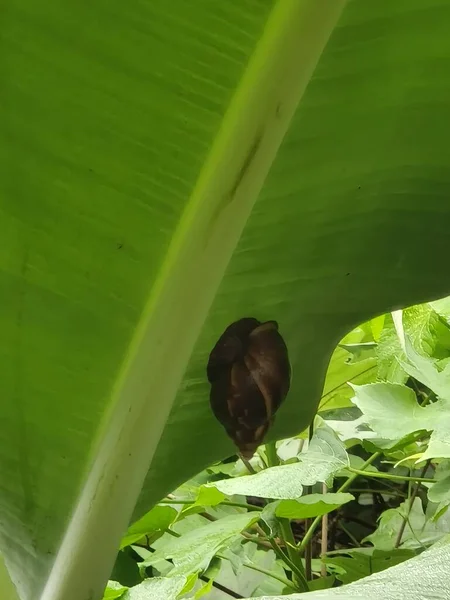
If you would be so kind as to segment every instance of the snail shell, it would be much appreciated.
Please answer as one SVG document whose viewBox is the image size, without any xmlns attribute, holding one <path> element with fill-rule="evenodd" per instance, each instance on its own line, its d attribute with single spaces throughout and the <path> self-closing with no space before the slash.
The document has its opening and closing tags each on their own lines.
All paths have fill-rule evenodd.
<svg viewBox="0 0 450 600">
<path fill-rule="evenodd" d="M 261 322 L 254 318 L 243 318 L 229 325 L 217 342 L 210 355 L 207 370 L 208 379 L 211 385 L 210 402 L 213 413 L 235 443 L 245 458 L 251 458 L 257 448 L 262 442 L 274 419 L 275 414 L 289 391 L 291 375 L 291 371 L 286 344 L 278 330 L 278 324 L 274 321 Z"/>
</svg>

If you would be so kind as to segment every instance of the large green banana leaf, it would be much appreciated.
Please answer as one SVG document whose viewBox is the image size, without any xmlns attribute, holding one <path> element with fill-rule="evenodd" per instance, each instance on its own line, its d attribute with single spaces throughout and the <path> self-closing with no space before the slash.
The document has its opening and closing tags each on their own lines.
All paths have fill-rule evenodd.
<svg viewBox="0 0 450 600">
<path fill-rule="evenodd" d="M 448 116 L 450 109 L 450 4 L 445 0 L 352 0 L 263 0 L 139 0 L 11 1 L 2 7 L 2 117 L 0 290 L 1 322 L 0 550 L 22 600 L 96 600 L 108 576 L 121 535 L 129 520 L 209 462 L 233 452 L 232 445 L 210 414 L 205 368 L 209 351 L 227 324 L 243 316 L 277 320 L 289 347 L 294 374 L 290 395 L 280 412 L 272 437 L 287 436 L 305 427 L 319 402 L 327 362 L 337 340 L 353 325 L 377 313 L 450 293 L 447 253 L 450 227 L 450 161 Z"/>
</svg>

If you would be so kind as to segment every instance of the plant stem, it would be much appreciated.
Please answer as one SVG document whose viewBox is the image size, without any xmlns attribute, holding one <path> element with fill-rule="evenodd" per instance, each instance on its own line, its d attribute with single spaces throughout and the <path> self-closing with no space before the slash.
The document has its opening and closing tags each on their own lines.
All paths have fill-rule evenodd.
<svg viewBox="0 0 450 600">
<path fill-rule="evenodd" d="M 396 481 L 410 481 L 422 483 L 436 483 L 437 480 L 432 478 L 413 477 L 407 476 L 403 476 L 385 473 L 377 472 L 372 472 L 368 473 L 362 470 L 351 468 L 353 467 L 347 467 L 348 470 L 356 475 L 363 475 L 367 477 L 393 480 Z"/>
<path fill-rule="evenodd" d="M 307 592 L 309 589 L 302 559 L 296 548 L 295 538 L 294 538 L 289 520 L 283 518 L 279 518 L 279 522 L 281 531 L 281 536 L 285 543 L 287 554 L 289 559 L 287 563 L 293 571 L 294 577 L 295 575 L 300 590 Z"/>
<path fill-rule="evenodd" d="M 238 599 L 243 599 L 244 597 L 236 592 L 230 589 L 214 580 L 212 580 L 205 575 L 201 574 L 198 578 L 207 583 L 211 582 L 212 586 L 233 598 Z M 156 549 L 151 547 L 152 546 L 147 545 L 146 548 L 149 552 L 153 553 L 156 552 Z M 169 557 L 168 562 L 173 563 L 173 562 Z M 170 532 L 167 530 L 168 534 Z"/>
<path fill-rule="evenodd" d="M 326 555 L 328 548 L 328 519 L 329 515 L 327 513 L 322 516 L 322 527 L 321 550 L 321 559 Z M 321 565 L 321 576 L 326 578 L 327 572 L 326 566 L 323 562 Z M 328 490 L 326 483 L 322 483 L 322 493 L 326 494 Z"/>
<path fill-rule="evenodd" d="M 305 548 L 305 570 L 306 578 L 308 581 L 312 579 L 312 536 Z M 308 433 L 308 449 L 309 449 L 314 433 L 314 420 L 309 424 Z M 308 530 L 311 524 L 311 519 L 307 518 L 304 523 L 305 523 L 305 530 Z M 311 493 L 311 487 L 307 486 L 309 487 L 305 487 L 304 494 L 307 495 Z"/>
<path fill-rule="evenodd" d="M 164 530 L 167 534 L 172 536 L 173 537 L 179 538 L 182 536 L 179 533 L 169 528 L 165 528 Z"/>
<path fill-rule="evenodd" d="M 292 588 L 298 591 L 296 586 L 290 581 L 286 578 L 281 578 L 283 577 L 277 575 L 270 571 L 257 566 L 252 564 L 243 562 L 242 564 L 248 568 L 261 572 L 278 580 Z M 172 536 L 178 538 L 182 535 L 174 531 L 169 529 L 164 530 Z M 224 560 L 229 560 L 227 557 L 221 554 L 217 553 L 216 556 Z"/>
<path fill-rule="evenodd" d="M 278 558 L 288 566 L 291 570 L 294 573 L 301 579 L 303 576 L 303 572 L 299 571 L 296 565 L 292 562 L 287 554 L 282 549 L 274 538 L 270 533 L 270 529 L 268 525 L 262 522 L 262 526 L 256 525 L 257 530 L 259 527 L 262 531 L 262 535 L 266 536 L 270 545 Z"/>
<path fill-rule="evenodd" d="M 242 532 L 241 534 L 245 539 L 254 543 L 264 548 L 268 549 L 273 548 L 272 544 L 271 544 L 269 539 L 266 541 L 258 536 L 249 534 L 246 532 Z"/>
<path fill-rule="evenodd" d="M 409 517 L 411 511 L 420 486 L 420 482 L 417 482 L 411 494 L 408 507 L 407 513 L 404 518 L 400 527 L 398 533 L 394 547 L 397 548 L 400 546 L 406 525 L 408 521 Z M 431 460 L 429 458 L 426 462 L 421 472 L 421 479 L 425 475 L 430 465 Z"/>
<path fill-rule="evenodd" d="M 243 562 L 242 565 L 248 568 L 262 573 L 272 578 L 277 580 L 287 586 L 296 591 L 298 591 L 296 587 L 293 582 L 277 574 L 262 567 L 255 565 L 252 563 Z M 221 554 L 216 554 L 217 557 L 225 560 L 229 560 L 227 557 Z"/>
<path fill-rule="evenodd" d="M 288 587 L 296 591 L 298 591 L 296 586 L 288 579 L 278 575 L 262 567 L 255 565 L 247 563 L 243 563 L 243 565 L 250 569 L 260 572 L 269 576 L 279 581 Z"/>
<path fill-rule="evenodd" d="M 309 591 L 306 575 L 301 557 L 296 549 L 295 539 L 293 535 L 290 523 L 288 519 L 278 518 L 282 538 L 286 547 L 286 552 L 290 562 L 286 561 L 286 562 L 292 570 L 299 588 L 302 591 Z M 280 461 L 276 451 L 276 446 L 275 442 L 270 442 L 266 444 L 266 454 L 269 467 L 280 465 Z"/>
<path fill-rule="evenodd" d="M 288 555 L 283 551 L 277 543 L 274 538 L 268 538 L 273 550 L 278 558 L 284 562 L 291 570 L 293 574 L 294 574 L 301 580 L 304 575 L 290 559 Z"/>
<path fill-rule="evenodd" d="M 365 469 L 377 459 L 381 454 L 381 452 L 376 452 L 370 457 L 365 462 L 362 466 L 361 470 L 356 474 L 354 469 L 347 468 L 353 472 L 353 473 L 336 492 L 339 493 L 346 491 L 351 485 L 356 478 L 361 474 L 366 475 Z M 314 519 L 311 525 L 307 531 L 302 541 L 298 547 L 300 553 L 304 552 L 304 550 L 312 537 L 317 527 L 321 521 L 321 517 L 319 516 Z"/>
<path fill-rule="evenodd" d="M 236 592 L 214 580 L 212 580 L 212 586 L 231 597 L 240 600 L 238 599 L 243 599 L 244 597 Z M 200 575 L 199 578 L 207 583 L 209 583 L 211 580 L 207 577 L 203 575 Z"/>
<path fill-rule="evenodd" d="M 244 457 L 240 452 L 239 455 L 239 456 L 241 460 L 249 472 L 249 473 L 253 475 L 256 474 L 256 470 L 253 467 L 248 459 Z"/>
<path fill-rule="evenodd" d="M 389 490 L 369 488 L 352 488 L 348 490 L 351 493 L 365 493 L 369 494 L 378 493 L 382 495 L 394 496 L 405 497 L 406 495 L 402 492 L 393 490 Z"/>
<path fill-rule="evenodd" d="M 259 535 L 253 535 L 246 531 L 242 531 L 241 534 L 244 538 L 257 544 L 265 548 L 271 548 L 272 546 L 267 539 L 265 532 L 256 524 L 253 527 Z M 206 512 L 200 512 L 199 515 L 211 522 L 216 522 L 218 519 L 212 515 Z"/>
<path fill-rule="evenodd" d="M 351 383 L 355 380 L 352 378 L 345 383 L 340 383 L 336 386 L 328 391 L 321 397 L 320 404 L 320 411 L 322 412 L 326 406 L 333 398 L 336 392 L 341 388 L 345 388 L 347 385 L 347 383 Z M 362 371 L 357 374 L 354 378 L 358 378 L 371 371 L 377 369 L 377 365 L 373 365 Z M 327 398 L 327 400 L 324 399 Z"/>
<path fill-rule="evenodd" d="M 277 453 L 276 449 L 276 445 L 275 442 L 268 442 L 265 446 L 267 459 L 269 468 L 270 467 L 277 466 L 280 464 L 280 460 Z"/>
<path fill-rule="evenodd" d="M 375 531 L 376 527 L 373 523 L 369 523 L 363 520 L 356 517 L 350 515 L 346 515 L 344 520 L 349 521 L 355 523 L 373 531 L 374 529 Z"/>
<path fill-rule="evenodd" d="M 250 504 L 246 503 L 235 502 L 224 500 L 219 503 L 224 505 L 237 507 L 255 511 L 263 511 L 260 507 Z M 192 505 L 196 503 L 196 500 L 168 499 L 164 499 L 157 504 L 167 504 Z"/>
<path fill-rule="evenodd" d="M 348 537 L 357 548 L 360 547 L 360 544 L 356 538 L 351 533 L 342 522 L 339 523 L 341 528 Z"/>
</svg>

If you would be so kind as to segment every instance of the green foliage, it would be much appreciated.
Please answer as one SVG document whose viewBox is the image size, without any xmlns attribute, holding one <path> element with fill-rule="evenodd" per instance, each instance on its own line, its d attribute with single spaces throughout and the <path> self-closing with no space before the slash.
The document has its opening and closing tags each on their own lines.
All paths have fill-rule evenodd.
<svg viewBox="0 0 450 600">
<path fill-rule="evenodd" d="M 444 423 L 450 409 L 448 403 L 438 401 L 425 407 L 418 405 L 416 396 L 413 390 L 405 386 L 382 382 L 354 388 L 355 394 L 353 401 L 363 414 L 366 422 L 379 436 L 388 440 L 397 440 L 411 433 L 421 430 L 434 430 Z"/>
<path fill-rule="evenodd" d="M 128 588 L 113 580 L 108 582 L 108 584 L 104 592 L 103 600 L 116 600 L 123 597 L 124 593 L 126 592 Z"/>
<path fill-rule="evenodd" d="M 202 527 L 189 532 L 177 539 L 173 539 L 156 552 L 152 557 L 141 564 L 143 568 L 153 565 L 163 558 L 172 560 L 175 568 L 171 571 L 172 575 L 196 573 L 198 571 L 206 569 L 214 555 L 218 553 L 220 549 L 230 543 L 243 530 L 258 521 L 259 517 L 253 513 L 230 515 Z"/>
<path fill-rule="evenodd" d="M 447 500 L 450 501 L 450 466 L 448 461 L 443 461 L 437 465 L 436 472 L 436 476 L 437 482 L 430 486 L 428 492 L 428 496 L 431 502 L 439 502 Z"/>
<path fill-rule="evenodd" d="M 215 487 L 223 493 L 227 495 L 239 494 L 264 498 L 297 498 L 301 496 L 304 486 L 311 486 L 318 482 L 325 482 L 335 473 L 347 464 L 348 460 L 346 451 L 344 446 L 328 426 L 322 425 L 316 430 L 307 450 L 299 455 L 297 462 L 266 469 L 255 475 L 239 478 L 233 478 L 216 481 L 208 485 Z"/>
<path fill-rule="evenodd" d="M 145 536 L 148 536 L 153 541 L 167 529 L 173 522 L 177 516 L 177 511 L 169 506 L 156 506 L 139 520 L 130 526 L 125 536 L 122 540 L 120 548 L 128 546 L 138 541 Z"/>
<path fill-rule="evenodd" d="M 160 600 L 164 597 L 164 600 L 176 600 L 185 588 L 187 578 L 178 576 L 178 577 L 146 579 L 137 586 L 126 591 L 120 598 L 123 600 Z"/>
<path fill-rule="evenodd" d="M 219 589 L 230 594 L 275 596 L 309 590 L 313 597 L 333 598 L 335 592 L 326 588 L 341 586 L 345 598 L 345 584 L 360 582 L 351 590 L 371 597 L 380 576 L 387 586 L 403 594 L 396 579 L 421 560 L 439 563 L 436 557 L 449 552 L 444 537 L 450 526 L 450 470 L 448 458 L 450 407 L 445 372 L 450 349 L 446 346 L 450 327 L 431 305 L 423 305 L 368 322 L 348 334 L 339 348 L 353 357 L 348 362 L 335 352 L 329 370 L 336 380 L 350 374 L 351 406 L 337 401 L 342 406 L 315 418 L 313 430 L 260 448 L 252 461 L 253 474 L 237 457 L 212 465 L 184 484 L 130 528 L 120 547 L 132 546 L 150 595 L 153 585 L 164 585 L 175 578 L 180 586 L 179 598 L 214 598 Z M 378 373 L 378 381 L 356 385 L 352 368 L 369 360 L 372 374 Z M 321 547 L 320 521 L 328 516 L 328 546 Z M 423 586 L 418 581 L 416 599 L 422 598 Z M 386 368 L 388 359 L 399 367 Z M 424 369 L 417 378 L 408 374 Z"/>
<path fill-rule="evenodd" d="M 440 296 L 449 289 L 444 268 L 450 217 L 446 201 L 450 187 L 447 164 L 448 71 L 450 6 L 447 0 L 334 0 L 323 4 L 315 0 L 172 0 L 168 11 L 167 0 L 79 2 L 12 0 L 2 12 L 2 116 L 0 294 L 2 299 L 0 361 L 2 435 L 0 441 L 2 484 L 0 494 L 1 552 L 23 599 L 35 600 L 44 588 L 52 600 L 96 593 L 108 575 L 122 532 L 183 481 L 234 451 L 209 411 L 205 366 L 210 349 L 225 326 L 245 314 L 277 320 L 288 344 L 294 372 L 291 392 L 271 432 L 272 440 L 295 435 L 311 421 L 319 400 L 328 359 L 341 336 L 359 322 L 396 307 Z M 378 375 L 372 345 L 381 341 L 382 316 L 336 350 L 328 375 L 322 409 L 348 406 L 353 393 L 346 381 L 364 386 Z M 439 334 L 440 344 L 423 348 L 442 361 L 449 341 Z M 445 453 L 445 439 L 435 434 L 431 454 Z M 344 372 L 335 363 L 349 359 Z"/>
<path fill-rule="evenodd" d="M 362 578 L 384 570 L 395 565 L 399 564 L 415 555 L 413 551 L 404 549 L 391 551 L 385 551 L 374 547 L 376 548 L 364 548 L 360 550 L 353 550 L 345 551 L 345 555 L 342 553 L 323 558 L 323 561 L 332 572 L 334 571 L 337 579 L 345 584 L 360 580 Z"/>
<path fill-rule="evenodd" d="M 346 493 L 330 493 L 326 494 L 311 494 L 301 497 L 296 500 L 282 500 L 275 503 L 274 512 L 277 517 L 292 519 L 305 519 L 323 515 L 333 511 L 348 502 L 354 500 L 353 495 Z"/>
<path fill-rule="evenodd" d="M 394 598 L 398 600 L 405 600 L 429 598 L 447 598 L 450 581 L 450 574 L 447 566 L 450 559 L 450 541 L 447 537 L 442 543 L 433 547 L 419 556 L 388 569 L 352 583 L 351 587 L 347 587 L 308 594 L 294 594 L 290 596 L 290 600 L 333 600 L 338 599 L 355 600 L 359 599 L 372 600 L 379 600 L 380 596 L 384 598 Z M 286 600 L 281 595 L 275 595 L 270 600 Z"/>
<path fill-rule="evenodd" d="M 406 520 L 407 525 L 404 530 L 401 543 L 403 548 L 419 549 L 423 549 L 440 540 L 447 531 L 448 533 L 449 521 L 447 514 L 442 517 L 435 523 L 424 512 L 421 500 L 416 498 L 411 506 L 409 502 L 402 503 L 398 508 L 386 510 L 382 515 L 380 519 L 379 526 L 375 533 L 367 536 L 366 541 L 370 541 L 376 549 L 387 551 L 391 551 L 395 549 L 396 545 L 396 538 L 402 524 Z"/>
</svg>

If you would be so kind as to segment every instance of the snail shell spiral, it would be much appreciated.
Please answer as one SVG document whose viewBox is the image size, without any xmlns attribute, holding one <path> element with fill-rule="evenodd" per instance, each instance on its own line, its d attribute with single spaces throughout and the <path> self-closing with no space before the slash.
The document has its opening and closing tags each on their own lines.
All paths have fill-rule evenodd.
<svg viewBox="0 0 450 600">
<path fill-rule="evenodd" d="M 215 345 L 210 355 L 207 367 L 207 376 L 211 385 L 210 402 L 213 413 L 239 449 L 240 453 L 247 459 L 252 457 L 256 449 L 262 442 L 274 419 L 275 414 L 289 391 L 291 375 L 291 371 L 286 344 L 278 330 L 278 324 L 274 321 L 261 322 L 254 318 L 243 318 L 229 325 Z"/>
</svg>

